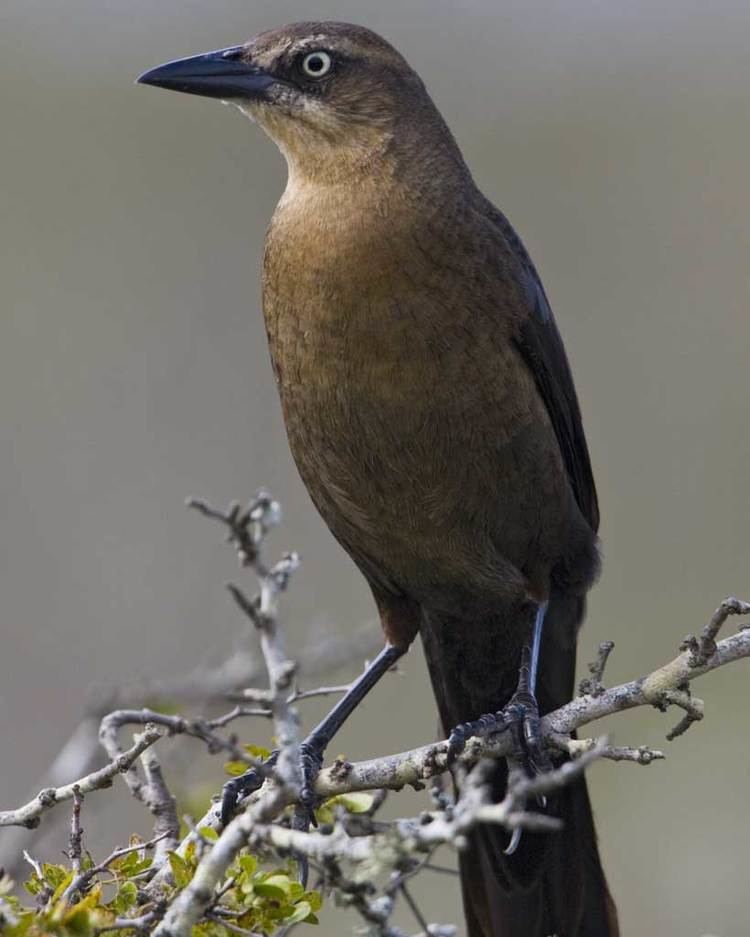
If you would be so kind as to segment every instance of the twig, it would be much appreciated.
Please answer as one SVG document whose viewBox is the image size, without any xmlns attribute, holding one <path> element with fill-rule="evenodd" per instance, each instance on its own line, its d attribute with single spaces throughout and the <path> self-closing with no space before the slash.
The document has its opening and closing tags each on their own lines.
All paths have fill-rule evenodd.
<svg viewBox="0 0 750 937">
<path fill-rule="evenodd" d="M 81 869 L 82 849 L 82 840 L 83 832 L 80 821 L 83 798 L 78 785 L 74 785 L 73 790 L 73 807 L 71 819 L 71 826 L 68 857 L 71 863 L 71 868 L 75 874 L 79 874 Z"/>
<path fill-rule="evenodd" d="M 107 765 L 71 783 L 59 787 L 42 790 L 35 798 L 20 808 L 0 812 L 0 826 L 22 826 L 33 829 L 38 824 L 40 816 L 58 803 L 74 798 L 76 789 L 80 795 L 111 786 L 113 779 L 119 774 L 125 775 L 143 752 L 162 737 L 162 732 L 157 727 L 149 725 L 130 748 L 120 753 Z"/>
<path fill-rule="evenodd" d="M 85 894 L 96 876 L 109 869 L 110 865 L 118 859 L 133 852 L 152 849 L 169 834 L 165 832 L 153 838 L 147 842 L 134 844 L 127 847 L 119 847 L 112 851 L 107 858 L 100 863 L 76 875 L 61 895 L 61 900 L 70 902 L 73 896 L 77 894 L 81 895 Z"/>
<path fill-rule="evenodd" d="M 220 521 L 228 530 L 227 540 L 235 545 L 241 565 L 254 569 L 260 591 L 252 598 L 248 598 L 242 589 L 229 582 L 228 588 L 236 603 L 256 628 L 269 679 L 268 704 L 272 714 L 280 752 L 273 771 L 282 781 L 296 791 L 299 784 L 299 762 L 297 746 L 297 714 L 289 700 L 289 689 L 295 677 L 296 665 L 286 654 L 277 619 L 279 598 L 286 591 L 291 577 L 298 567 L 299 559 L 297 553 L 287 553 L 270 569 L 263 559 L 262 550 L 266 536 L 280 521 L 281 511 L 279 504 L 268 492 L 261 490 L 244 509 L 234 502 L 225 513 L 196 498 L 187 503 L 206 516 Z"/>
<path fill-rule="evenodd" d="M 579 687 L 579 695 L 586 695 L 599 696 L 605 689 L 602 681 L 605 668 L 610 654 L 614 648 L 614 642 L 610 641 L 600 642 L 596 660 L 587 665 L 589 672 L 592 676 L 581 681 Z"/>
<path fill-rule="evenodd" d="M 154 864 L 158 866 L 167 860 L 168 854 L 179 842 L 180 825 L 176 808 L 176 799 L 171 793 L 165 781 L 159 760 L 153 750 L 147 750 L 141 757 L 147 786 L 146 803 L 155 819 L 152 842 L 157 843 Z"/>
<path fill-rule="evenodd" d="M 731 596 L 721 603 L 714 613 L 708 624 L 704 628 L 699 639 L 692 635 L 687 635 L 680 648 L 689 652 L 691 667 L 701 667 L 709 660 L 716 651 L 716 636 L 730 615 L 750 615 L 750 604 Z"/>
<path fill-rule="evenodd" d="M 96 927 L 97 934 L 112 930 L 131 929 L 143 933 L 149 933 L 152 929 L 152 925 L 160 919 L 164 912 L 164 908 L 160 907 L 144 914 L 138 917 L 130 918 L 117 918 L 109 924 L 105 925 L 100 925 Z"/>
</svg>

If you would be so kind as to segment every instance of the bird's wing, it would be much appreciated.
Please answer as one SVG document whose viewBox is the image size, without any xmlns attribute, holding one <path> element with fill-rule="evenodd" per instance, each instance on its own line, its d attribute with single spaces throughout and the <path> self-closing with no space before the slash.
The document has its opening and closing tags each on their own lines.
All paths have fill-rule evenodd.
<svg viewBox="0 0 750 937">
<path fill-rule="evenodd" d="M 599 525 L 599 513 L 597 495 L 578 402 L 568 361 L 559 332 L 541 283 L 533 268 L 529 272 L 529 291 L 532 296 L 533 306 L 530 314 L 522 325 L 517 340 L 522 355 L 531 370 L 550 417 L 579 508 L 595 533 Z"/>
<path fill-rule="evenodd" d="M 561 337 L 540 279 L 522 242 L 505 217 L 492 205 L 493 221 L 500 227 L 505 240 L 519 263 L 529 309 L 516 336 L 516 342 L 522 357 L 530 369 L 549 414 L 578 506 L 594 532 L 598 531 L 599 515 L 597 495 L 577 397 L 570 368 Z"/>
</svg>

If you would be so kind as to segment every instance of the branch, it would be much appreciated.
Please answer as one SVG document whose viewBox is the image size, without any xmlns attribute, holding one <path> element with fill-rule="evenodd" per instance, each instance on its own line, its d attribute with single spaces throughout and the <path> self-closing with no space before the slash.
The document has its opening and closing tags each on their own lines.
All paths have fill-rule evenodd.
<svg viewBox="0 0 750 937">
<path fill-rule="evenodd" d="M 424 870 L 447 871 L 430 860 L 443 844 L 461 851 L 478 824 L 496 824 L 508 832 L 512 846 L 524 830 L 554 831 L 562 822 L 544 809 L 545 797 L 579 776 L 599 758 L 645 765 L 665 757 L 663 752 L 643 746 L 613 746 L 604 738 L 576 738 L 576 731 L 600 718 L 640 706 L 651 706 L 663 712 L 676 705 L 682 716 L 666 737 L 673 740 L 702 718 L 705 704 L 691 693 L 691 682 L 704 674 L 750 655 L 750 625 L 719 641 L 719 631 L 731 615 L 750 615 L 750 604 L 731 597 L 722 603 L 698 636 L 685 638 L 675 659 L 637 679 L 608 689 L 602 681 L 613 643 L 602 643 L 576 698 L 541 719 L 541 742 L 556 755 L 557 767 L 530 778 L 513 766 L 514 742 L 507 727 L 492 735 L 470 738 L 460 756 L 449 765 L 447 740 L 360 762 L 339 759 L 318 774 L 314 791 L 325 804 L 325 822 L 312 832 L 298 826 L 287 809 L 298 801 L 300 776 L 296 702 L 310 697 L 344 693 L 348 686 L 324 686 L 301 691 L 296 682 L 297 664 L 287 656 L 278 619 L 278 603 L 299 563 L 295 553 L 287 553 L 274 565 L 264 561 L 265 538 L 280 519 L 280 507 L 268 493 L 260 492 L 245 508 L 233 503 L 225 512 L 195 500 L 190 505 L 223 525 L 243 567 L 254 571 L 259 591 L 252 596 L 233 583 L 227 588 L 250 623 L 260 645 L 257 673 L 261 659 L 268 677 L 268 688 L 226 686 L 220 696 L 237 702 L 233 709 L 210 718 L 181 716 L 122 705 L 102 718 L 99 735 L 110 761 L 104 768 L 83 774 L 81 759 L 90 764 L 90 717 L 66 747 L 78 760 L 62 759 L 63 777 L 85 774 L 76 782 L 46 789 L 24 807 L 0 813 L 0 826 L 36 827 L 42 813 L 63 800 L 73 800 L 69 857 L 73 872 L 62 890 L 45 880 L 42 865 L 26 855 L 42 885 L 36 897 L 39 908 L 53 900 L 69 906 L 74 897 L 96 898 L 94 880 L 129 850 L 157 847 L 151 866 L 138 872 L 137 901 L 124 916 L 104 915 L 96 930 L 129 929 L 164 937 L 189 937 L 195 925 L 210 922 L 232 933 L 253 935 L 242 916 L 245 903 L 239 854 L 247 847 L 265 857 L 294 858 L 316 870 L 322 883 L 359 914 L 373 937 L 406 937 L 390 920 L 399 897 L 411 909 L 422 935 L 447 935 L 455 932 L 448 926 L 427 923 L 405 883 Z M 233 760 L 256 764 L 233 735 L 221 734 L 236 719 L 255 715 L 272 718 L 279 750 L 276 759 L 262 765 L 263 784 L 242 803 L 243 811 L 222 830 L 216 803 L 197 824 L 188 819 L 189 833 L 178 846 L 178 812 L 152 744 L 165 734 L 195 737 L 212 753 L 228 752 Z M 80 810 L 83 794 L 109 785 L 120 772 L 131 792 L 156 818 L 150 843 L 113 851 L 104 862 L 87 869 L 82 857 Z M 418 816 L 385 821 L 376 816 L 387 791 L 410 786 L 418 790 L 431 785 L 431 804 Z M 509 759 L 509 778 L 504 798 L 497 803 L 491 782 L 495 759 Z M 348 814 L 344 796 L 366 791 L 377 792 L 363 812 Z M 134 725 L 144 729 L 124 752 L 118 738 L 123 727 Z M 321 668 L 341 662 L 321 648 L 317 660 Z M 14 910 L 0 898 L 0 922 Z M 449 772 L 456 778 L 457 796 L 444 781 Z M 388 881 L 379 891 L 372 883 L 375 876 Z M 220 835 L 207 835 L 208 826 Z"/>
<path fill-rule="evenodd" d="M 399 849 L 418 850 L 449 842 L 458 848 L 465 844 L 465 834 L 478 822 L 497 822 L 512 831 L 523 828 L 548 829 L 555 826 L 555 817 L 525 811 L 525 800 L 563 786 L 598 757 L 647 765 L 664 754 L 644 748 L 614 748 L 602 741 L 572 739 L 574 731 L 600 718 L 640 706 L 653 706 L 663 711 L 673 704 L 693 711 L 703 703 L 688 697 L 688 684 L 701 675 L 750 656 L 750 630 L 744 630 L 716 643 L 714 651 L 706 660 L 698 659 L 692 647 L 665 665 L 636 680 L 606 690 L 600 683 L 608 651 L 599 653 L 602 663 L 592 670 L 592 691 L 546 715 L 542 721 L 542 737 L 547 746 L 576 756 L 574 760 L 536 778 L 516 780 L 501 803 L 492 803 L 483 787 L 481 770 L 488 760 L 510 755 L 513 742 L 507 732 L 487 737 L 469 739 L 456 767 L 469 770 L 451 817 L 438 810 L 429 819 L 397 821 L 386 833 L 352 837 L 339 824 L 330 835 L 291 829 L 272 822 L 294 799 L 294 791 L 271 778 L 249 799 L 245 812 L 233 820 L 199 864 L 194 878 L 179 895 L 154 933 L 159 937 L 187 937 L 209 907 L 227 869 L 242 847 L 263 844 L 286 854 L 304 855 L 312 859 L 373 863 L 374 857 L 383 855 L 383 842 L 391 843 L 390 861 L 399 860 Z M 404 752 L 357 763 L 338 761 L 317 776 L 316 791 L 321 798 L 374 789 L 399 790 L 405 786 L 424 787 L 424 782 L 448 771 L 448 740 Z M 750 605 L 731 598 L 719 608 L 730 614 L 750 614 Z M 213 807 L 200 823 L 218 828 L 217 812 Z"/>
<path fill-rule="evenodd" d="M 114 778 L 119 774 L 127 774 L 141 754 L 162 737 L 162 732 L 154 726 L 147 726 L 145 731 L 139 735 L 132 747 L 118 754 L 113 760 L 103 767 L 71 783 L 55 788 L 44 789 L 32 800 L 20 808 L 0 812 L 0 826 L 22 826 L 30 829 L 36 827 L 42 814 L 59 803 L 90 792 L 110 787 Z"/>
</svg>

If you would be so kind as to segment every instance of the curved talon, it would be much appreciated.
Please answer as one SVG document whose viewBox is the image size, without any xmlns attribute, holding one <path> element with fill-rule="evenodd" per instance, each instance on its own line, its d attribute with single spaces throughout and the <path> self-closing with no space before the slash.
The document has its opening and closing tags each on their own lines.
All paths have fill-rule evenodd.
<svg viewBox="0 0 750 937">
<path fill-rule="evenodd" d="M 266 769 L 274 765 L 278 757 L 278 751 L 273 751 L 268 758 L 263 761 L 261 767 L 252 767 L 242 775 L 233 778 L 226 782 L 222 789 L 222 797 L 220 815 L 222 826 L 226 826 L 232 819 L 241 800 L 260 789 L 266 778 Z"/>
<path fill-rule="evenodd" d="M 516 851 L 521 840 L 522 831 L 520 827 L 518 827 L 513 830 L 510 842 L 503 852 L 507 856 L 513 855 Z"/>
</svg>

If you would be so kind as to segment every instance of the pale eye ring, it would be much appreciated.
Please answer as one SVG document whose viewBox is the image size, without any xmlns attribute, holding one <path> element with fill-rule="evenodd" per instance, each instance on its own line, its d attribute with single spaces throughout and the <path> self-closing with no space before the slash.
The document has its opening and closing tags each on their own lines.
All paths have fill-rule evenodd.
<svg viewBox="0 0 750 937">
<path fill-rule="evenodd" d="M 329 73 L 332 67 L 332 60 L 330 55 L 324 51 L 314 51 L 305 55 L 302 61 L 302 70 L 309 78 L 318 79 L 323 77 Z"/>
</svg>

